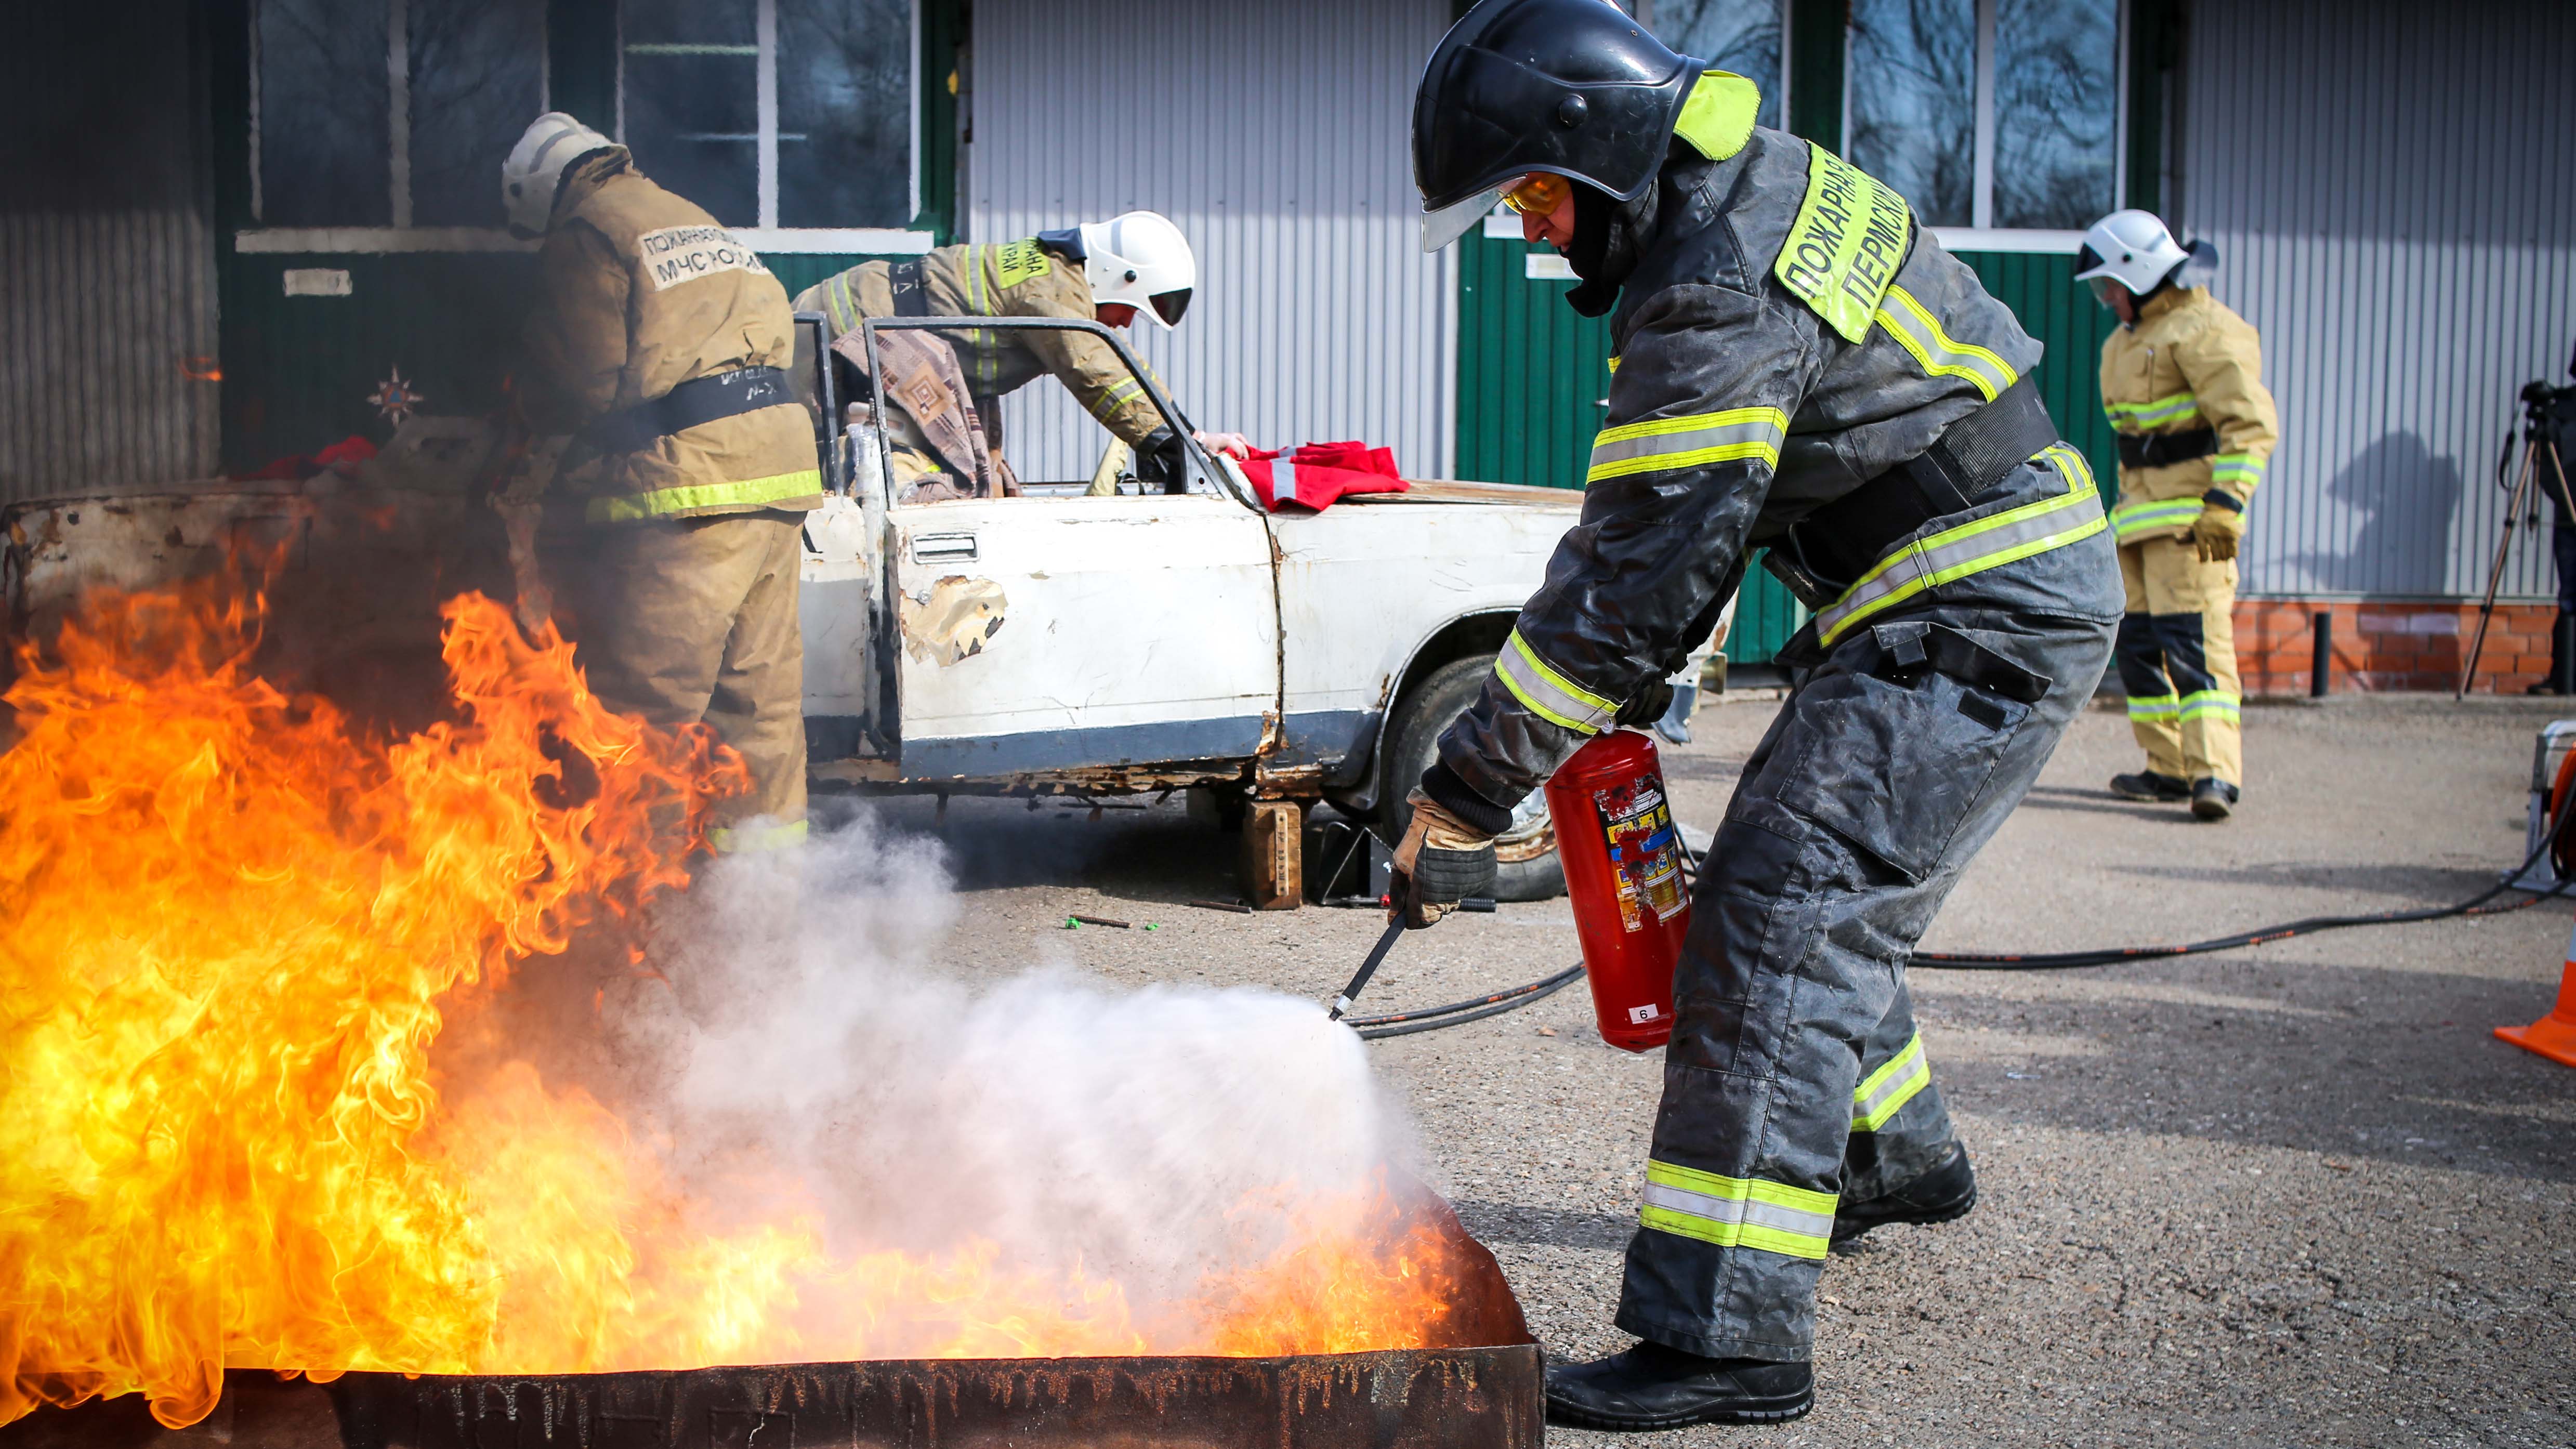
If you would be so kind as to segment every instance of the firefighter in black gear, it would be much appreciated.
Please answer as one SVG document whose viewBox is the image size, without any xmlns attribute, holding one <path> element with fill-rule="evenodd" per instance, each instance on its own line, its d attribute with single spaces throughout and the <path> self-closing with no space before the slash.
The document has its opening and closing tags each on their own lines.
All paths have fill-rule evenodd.
<svg viewBox="0 0 2576 1449">
<path fill-rule="evenodd" d="M 1437 919 L 1519 803 L 1590 737 L 1661 704 L 1655 688 L 1712 629 L 1756 549 L 1816 613 L 1782 652 L 1796 686 L 1746 767 L 1700 877 L 1675 990 L 1677 1017 L 1617 1322 L 1644 1342 L 1595 1363 L 1550 1366 L 1549 1415 L 1557 1423 L 1621 1430 L 1792 1419 L 1810 1406 L 1814 1288 L 1829 1244 L 1886 1223 L 1948 1221 L 1974 1205 L 1975 1179 L 1947 1118 L 1909 1009 L 1907 955 L 1965 866 L 2018 802 L 2105 670 L 2123 598 L 2100 494 L 2082 456 L 2061 441 L 2026 378 L 2042 350 L 1884 185 L 1803 139 L 1754 126 L 1756 87 L 1670 51 L 1604 0 L 1484 0 L 1452 29 L 1427 64 L 1412 126 L 1427 245 L 1442 245 L 1504 200 L 1572 262 L 1578 312 L 1610 313 L 1615 367 L 1580 524 L 1563 539 L 1478 700 L 1444 734 L 1397 861 L 1415 924 Z"/>
</svg>

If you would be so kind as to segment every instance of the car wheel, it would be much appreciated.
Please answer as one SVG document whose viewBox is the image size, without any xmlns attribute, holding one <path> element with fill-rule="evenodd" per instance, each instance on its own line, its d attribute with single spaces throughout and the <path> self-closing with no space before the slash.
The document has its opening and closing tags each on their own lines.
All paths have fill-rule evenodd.
<svg viewBox="0 0 2576 1449">
<path fill-rule="evenodd" d="M 1435 758 L 1438 739 L 1447 726 L 1475 700 L 1492 671 L 1496 655 L 1486 653 L 1459 659 L 1439 668 L 1409 691 L 1391 713 L 1379 744 L 1379 824 L 1388 841 L 1400 841 L 1410 822 L 1411 810 L 1405 799 Z M 1497 841 L 1498 868 L 1495 895 L 1501 901 L 1537 901 L 1565 894 L 1563 870 L 1541 792 L 1534 792 L 1515 810 L 1513 828 Z"/>
</svg>

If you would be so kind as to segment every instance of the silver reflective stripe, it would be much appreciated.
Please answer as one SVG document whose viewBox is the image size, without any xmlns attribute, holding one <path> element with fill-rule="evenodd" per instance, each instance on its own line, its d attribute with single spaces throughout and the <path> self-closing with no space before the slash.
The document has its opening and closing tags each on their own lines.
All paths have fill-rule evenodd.
<svg viewBox="0 0 2576 1449">
<path fill-rule="evenodd" d="M 1875 1131 L 1889 1121 L 1930 1083 L 1930 1072 L 1919 1032 L 1902 1050 L 1864 1080 L 1856 1090 L 1851 1128 L 1856 1131 Z"/>
<path fill-rule="evenodd" d="M 1987 401 L 1992 401 L 2018 381 L 2018 374 L 1996 354 L 1982 347 L 1957 342 L 1947 336 L 1936 318 L 1901 287 L 1892 287 L 1874 319 L 1909 352 L 1930 376 L 1960 376 L 1976 387 Z"/>
<path fill-rule="evenodd" d="M 2155 502 L 2124 503 L 2113 509 L 2110 516 L 2115 535 L 2122 543 L 2142 534 L 2177 528 L 2187 528 L 2199 518 L 2206 506 L 2197 498 Z"/>
<path fill-rule="evenodd" d="M 2069 446 L 2058 442 L 2033 456 L 2048 461 L 2069 484 L 2068 492 L 2019 506 L 1898 546 L 1815 618 L 1819 643 L 1828 646 L 1860 621 L 1945 583 L 2079 541 L 2105 529 L 2109 524 L 2087 465 Z"/>
<path fill-rule="evenodd" d="M 1649 1181 L 1644 1190 L 1644 1201 L 1651 1206 L 1661 1207 L 1714 1224 L 1750 1225 L 1802 1236 L 1830 1236 L 1833 1220 L 1832 1213 L 1813 1213 L 1757 1200 L 1714 1196 Z"/>
<path fill-rule="evenodd" d="M 1563 728 L 1591 736 L 1608 729 L 1616 713 L 1616 704 L 1584 690 L 1539 657 L 1514 630 L 1497 657 L 1495 672 L 1507 689 L 1526 709 Z"/>
<path fill-rule="evenodd" d="M 1752 459 L 1775 468 L 1788 421 L 1785 414 L 1775 408 L 1752 408 L 1640 421 L 1605 429 L 1596 436 L 1586 483 L 1642 473 L 1681 470 L 1725 461 Z"/>
</svg>

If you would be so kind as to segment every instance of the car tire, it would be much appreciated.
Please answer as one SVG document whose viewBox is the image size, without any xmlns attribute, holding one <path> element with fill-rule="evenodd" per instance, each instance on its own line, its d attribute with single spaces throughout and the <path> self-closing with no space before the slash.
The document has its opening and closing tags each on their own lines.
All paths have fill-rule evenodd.
<svg viewBox="0 0 2576 1449">
<path fill-rule="evenodd" d="M 1447 726 L 1475 700 L 1492 672 L 1496 656 L 1488 652 L 1456 660 L 1432 672 L 1398 702 L 1381 736 L 1379 752 L 1378 821 L 1386 839 L 1399 842 L 1410 823 L 1411 809 L 1406 798 L 1436 757 L 1438 739 Z M 1566 890 L 1562 866 L 1543 807 L 1532 806 L 1536 821 L 1500 843 L 1495 897 L 1501 901 L 1537 901 L 1561 897 Z"/>
</svg>

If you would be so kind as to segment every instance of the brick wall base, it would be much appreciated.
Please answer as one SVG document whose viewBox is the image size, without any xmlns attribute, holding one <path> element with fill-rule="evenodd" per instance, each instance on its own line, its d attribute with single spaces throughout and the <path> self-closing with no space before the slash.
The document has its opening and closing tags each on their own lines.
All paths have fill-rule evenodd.
<svg viewBox="0 0 2576 1449">
<path fill-rule="evenodd" d="M 2332 617 L 2332 691 L 2449 691 L 2455 688 L 2478 625 L 2475 603 L 2371 603 L 2244 599 L 2235 605 L 2234 620 L 2240 674 L 2246 695 L 2304 695 L 2309 692 L 2315 615 L 2325 613 Z M 2548 604 L 2498 604 L 2490 625 L 2471 690 L 2488 693 L 2518 693 L 2547 676 L 2555 608 Z"/>
</svg>

